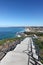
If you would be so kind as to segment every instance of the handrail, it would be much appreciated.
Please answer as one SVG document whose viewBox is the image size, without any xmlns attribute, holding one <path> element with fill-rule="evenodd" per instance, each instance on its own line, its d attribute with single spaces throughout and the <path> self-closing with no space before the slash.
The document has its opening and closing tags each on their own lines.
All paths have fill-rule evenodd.
<svg viewBox="0 0 43 65">
<path fill-rule="evenodd" d="M 32 52 L 32 49 L 33 49 L 32 44 L 34 45 L 33 43 L 30 44 L 31 45 L 31 50 L 30 53 L 27 54 L 32 57 L 35 63 L 35 65 L 39 64 L 38 65 L 42 65 L 42 63 L 40 62 L 39 57 L 40 57 L 40 59 L 43 59 L 39 56 L 39 51 L 38 51 L 38 55 L 36 54 L 38 56 L 38 59 L 33 56 L 35 54 Z M 32 53 L 30 54 L 30 53 Z M 32 40 L 33 41 L 33 40 Z M 35 50 L 35 49 L 34 49 Z"/>
</svg>

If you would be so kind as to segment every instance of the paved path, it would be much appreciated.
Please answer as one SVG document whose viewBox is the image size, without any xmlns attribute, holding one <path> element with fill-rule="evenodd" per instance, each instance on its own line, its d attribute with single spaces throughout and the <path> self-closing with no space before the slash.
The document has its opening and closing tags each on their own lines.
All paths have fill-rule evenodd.
<svg viewBox="0 0 43 65">
<path fill-rule="evenodd" d="M 29 42 L 30 43 L 29 39 L 30 41 L 30 38 L 27 38 L 25 39 L 19 44 L 17 46 L 14 50 L 7 53 L 5 57 L 1 60 L 0 65 L 28 65 L 28 55 L 23 51 L 27 50 L 28 46 Z"/>
<path fill-rule="evenodd" d="M 27 55 L 28 51 L 31 51 L 31 47 L 30 44 L 32 43 L 31 38 L 28 37 L 26 38 L 22 41 L 21 42 L 21 43 L 17 45 L 17 46 L 14 50 L 7 53 L 5 57 L 1 60 L 0 65 L 32 65 L 32 63 L 33 63 L 35 62 L 30 59 L 30 56 Z M 30 64 L 30 62 L 31 62 L 31 63 Z"/>
</svg>

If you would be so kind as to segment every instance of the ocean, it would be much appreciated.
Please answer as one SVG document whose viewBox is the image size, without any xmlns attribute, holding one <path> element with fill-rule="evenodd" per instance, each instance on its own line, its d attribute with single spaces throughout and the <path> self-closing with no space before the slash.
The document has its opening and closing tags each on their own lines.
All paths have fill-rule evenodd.
<svg viewBox="0 0 43 65">
<path fill-rule="evenodd" d="M 24 28 L 22 27 L 0 27 L 0 40 L 10 38 L 15 38 L 16 37 L 16 33 L 19 32 L 23 32 L 24 30 Z"/>
</svg>

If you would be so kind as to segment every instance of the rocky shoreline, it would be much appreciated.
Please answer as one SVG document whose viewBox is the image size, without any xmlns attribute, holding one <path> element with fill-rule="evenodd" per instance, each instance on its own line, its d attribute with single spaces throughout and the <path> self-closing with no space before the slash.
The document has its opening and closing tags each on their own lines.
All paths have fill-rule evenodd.
<svg viewBox="0 0 43 65">
<path fill-rule="evenodd" d="M 20 40 L 16 40 L 16 41 L 11 42 L 13 43 L 5 43 L 4 45 L 0 45 L 0 61 L 1 61 L 3 57 L 7 54 L 7 52 L 14 50 L 17 45 L 18 44 L 22 41 Z"/>
</svg>

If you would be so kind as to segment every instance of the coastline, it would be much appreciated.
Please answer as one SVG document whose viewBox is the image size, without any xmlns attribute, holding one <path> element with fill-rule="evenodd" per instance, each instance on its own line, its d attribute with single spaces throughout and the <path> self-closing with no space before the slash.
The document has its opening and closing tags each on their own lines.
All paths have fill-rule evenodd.
<svg viewBox="0 0 43 65">
<path fill-rule="evenodd" d="M 5 28 L 1 27 L 0 29 L 0 62 L 7 53 L 8 52 L 14 50 L 17 45 L 18 44 L 22 41 L 20 40 L 23 40 L 23 36 L 22 38 L 21 33 L 25 31 L 25 28 L 21 27 L 22 28 L 18 27 L 19 28 L 15 27 L 6 27 L 8 28 L 4 27 Z M 20 38 L 19 36 L 18 38 L 19 34 L 17 36 L 17 32 L 20 33 Z M 6 35 L 5 38 L 4 37 L 4 35 Z M 2 37 L 3 37 L 2 40 L 1 37 Z M 15 38 L 14 36 L 15 34 Z M 1 34 L 1 32 L 2 32 L 2 33 Z M 3 32 L 4 32 L 4 33 L 3 34 Z M 10 35 L 11 35 L 11 36 L 10 37 Z M 8 38 L 7 39 L 7 37 L 8 37 Z M 2 35 L 2 36 L 1 36 L 1 35 Z"/>
<path fill-rule="evenodd" d="M 1 27 L 0 30 L 0 40 L 11 38 L 15 38 L 18 31 L 18 33 L 24 32 L 24 29 L 26 28 L 20 27 L 6 27 L 8 28 L 4 27 Z"/>
</svg>

